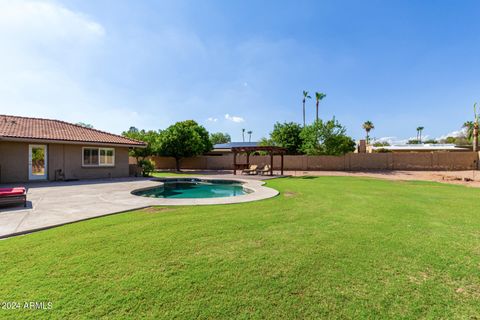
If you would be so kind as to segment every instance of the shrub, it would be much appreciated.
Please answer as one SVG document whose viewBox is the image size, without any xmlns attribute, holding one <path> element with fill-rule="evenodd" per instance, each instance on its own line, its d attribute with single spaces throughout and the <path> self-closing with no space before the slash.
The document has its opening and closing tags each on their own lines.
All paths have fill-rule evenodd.
<svg viewBox="0 0 480 320">
<path fill-rule="evenodd" d="M 138 161 L 138 165 L 142 170 L 142 176 L 147 177 L 151 175 L 155 168 L 155 165 L 153 161 L 147 159 L 143 159 Z"/>
<path fill-rule="evenodd" d="M 380 149 L 375 150 L 374 153 L 388 153 L 392 152 L 391 150 L 383 148 L 378 148 Z"/>
</svg>

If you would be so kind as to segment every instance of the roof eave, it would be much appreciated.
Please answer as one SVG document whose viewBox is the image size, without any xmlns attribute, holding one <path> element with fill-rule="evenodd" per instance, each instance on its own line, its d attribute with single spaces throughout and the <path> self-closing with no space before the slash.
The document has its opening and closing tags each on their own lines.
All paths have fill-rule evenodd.
<svg viewBox="0 0 480 320">
<path fill-rule="evenodd" d="M 119 143 L 107 142 L 85 141 L 63 140 L 48 139 L 38 138 L 30 138 L 12 137 L 8 137 L 0 136 L 0 141 L 15 142 L 26 142 L 43 143 L 66 144 L 82 145 L 109 146 L 123 147 L 138 148 L 146 148 L 148 144 L 139 144 Z"/>
</svg>

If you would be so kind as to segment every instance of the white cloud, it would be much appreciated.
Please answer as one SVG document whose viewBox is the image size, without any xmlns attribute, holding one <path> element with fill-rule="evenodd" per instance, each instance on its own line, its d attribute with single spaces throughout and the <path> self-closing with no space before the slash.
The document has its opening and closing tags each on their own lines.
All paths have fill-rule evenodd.
<svg viewBox="0 0 480 320">
<path fill-rule="evenodd" d="M 457 130 L 459 131 L 453 131 L 444 135 L 441 136 L 435 139 L 439 140 L 446 139 L 448 137 L 458 137 L 466 135 L 464 134 L 466 133 L 462 130 Z"/>
<path fill-rule="evenodd" d="M 102 25 L 92 20 L 82 13 L 72 11 L 58 4 L 48 1 L 16 0 L 5 0 L 0 3 L 0 33 L 2 37 L 8 36 L 17 41 L 30 40 L 35 43 L 56 40 L 72 40 L 77 41 L 99 36 L 105 35 L 105 30 Z"/>
<path fill-rule="evenodd" d="M 425 134 L 424 136 L 422 133 L 421 140 L 423 141 L 428 140 L 430 139 L 430 135 Z M 417 140 L 417 137 L 415 136 L 411 136 L 413 137 L 409 137 L 407 141 L 408 142 L 410 140 Z"/>
<path fill-rule="evenodd" d="M 232 116 L 228 114 L 225 114 L 225 119 L 236 123 L 241 123 L 245 121 L 243 117 L 237 116 Z"/>
<path fill-rule="evenodd" d="M 398 137 L 392 136 L 390 137 L 385 137 L 377 138 L 376 137 L 375 142 L 388 142 L 388 144 L 393 145 L 400 145 L 407 144 L 408 140 L 413 140 L 417 139 L 416 137 L 405 139 L 400 138 Z"/>
<path fill-rule="evenodd" d="M 375 139 L 375 142 L 387 142 L 391 145 L 402 145 L 407 144 L 409 140 L 416 140 L 417 138 L 416 136 L 405 139 L 400 138 L 393 136 L 386 136 L 388 137 L 383 137 Z M 460 130 L 456 131 L 451 132 L 436 138 L 433 140 L 439 141 L 444 139 L 448 137 L 459 137 L 465 135 L 464 131 Z M 430 139 L 430 135 L 426 135 L 422 136 L 422 141 L 425 141 Z"/>
<path fill-rule="evenodd" d="M 209 122 L 217 122 L 218 120 L 218 118 L 210 117 L 206 120 Z"/>
<path fill-rule="evenodd" d="M 386 142 L 390 144 L 394 144 L 394 141 L 398 140 L 397 139 L 397 137 L 392 136 L 390 137 L 385 137 L 377 138 L 376 137 L 375 142 Z"/>
<path fill-rule="evenodd" d="M 0 75 L 0 113 L 61 119 L 65 121 L 90 123 L 100 129 L 106 129 L 118 132 L 130 126 L 132 118 L 137 120 L 138 116 L 131 110 L 121 103 L 110 104 L 101 93 L 95 60 L 101 50 L 106 31 L 100 23 L 82 13 L 71 10 L 51 1 L 16 0 L 18 1 L 1 0 L 0 5 Z M 105 123 L 115 124 L 106 128 Z M 100 119 L 110 119 L 105 122 Z"/>
</svg>

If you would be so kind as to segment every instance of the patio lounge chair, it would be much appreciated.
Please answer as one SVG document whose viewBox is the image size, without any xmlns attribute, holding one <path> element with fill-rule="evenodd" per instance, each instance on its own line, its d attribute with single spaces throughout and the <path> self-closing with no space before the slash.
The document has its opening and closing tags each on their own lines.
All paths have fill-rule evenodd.
<svg viewBox="0 0 480 320">
<path fill-rule="evenodd" d="M 269 166 L 268 164 L 264 166 L 263 169 L 258 170 L 256 171 L 262 175 L 269 174 L 270 172 L 270 168 L 271 170 L 270 164 Z"/>
<path fill-rule="evenodd" d="M 250 165 L 250 167 L 246 169 L 244 169 L 242 170 L 242 174 L 257 174 L 257 170 L 258 166 L 256 165 Z"/>
<path fill-rule="evenodd" d="M 23 187 L 18 187 L 14 188 L 0 188 L 0 205 L 21 204 L 23 204 L 25 208 L 27 205 L 27 192 L 25 188 Z"/>
</svg>

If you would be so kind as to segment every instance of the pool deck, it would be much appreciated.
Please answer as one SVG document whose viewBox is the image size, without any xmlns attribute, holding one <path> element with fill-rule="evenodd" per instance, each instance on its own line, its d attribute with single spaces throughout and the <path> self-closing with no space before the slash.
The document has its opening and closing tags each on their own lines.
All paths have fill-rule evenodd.
<svg viewBox="0 0 480 320">
<path fill-rule="evenodd" d="M 158 186 L 161 182 L 151 179 L 137 178 L 98 180 L 87 180 L 71 182 L 49 182 L 22 184 L 28 188 L 27 202 L 27 209 L 21 206 L 15 207 L 0 207 L 0 239 L 41 230 L 74 222 L 152 206 L 170 206 L 228 204 L 255 201 L 277 196 L 278 191 L 263 186 L 263 180 L 271 177 L 247 176 L 239 176 L 215 174 L 207 176 L 195 175 L 195 177 L 205 179 L 218 179 L 241 180 L 247 188 L 255 190 L 255 192 L 244 195 L 232 197 L 193 199 L 174 199 L 142 197 L 130 194 L 134 190 L 143 189 Z M 4 185 L 1 187 L 8 187 L 12 185 Z"/>
</svg>

